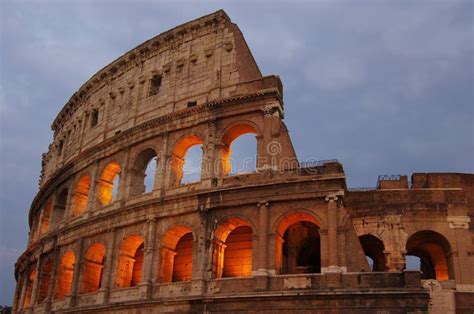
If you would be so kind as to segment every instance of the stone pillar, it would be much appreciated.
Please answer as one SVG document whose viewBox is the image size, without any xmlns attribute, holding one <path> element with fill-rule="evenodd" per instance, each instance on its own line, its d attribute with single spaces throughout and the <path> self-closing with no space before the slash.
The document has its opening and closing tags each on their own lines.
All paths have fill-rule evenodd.
<svg viewBox="0 0 474 314">
<path fill-rule="evenodd" d="M 110 289 L 113 280 L 112 276 L 114 264 L 113 255 L 114 257 L 116 239 L 117 235 L 115 234 L 117 233 L 115 228 L 109 230 L 106 252 L 104 272 L 102 276 L 102 284 L 99 290 L 103 292 L 103 298 L 102 303 L 108 303 L 110 293 Z"/>
<path fill-rule="evenodd" d="M 30 307 L 34 307 L 36 303 L 37 293 L 37 291 L 39 287 L 39 283 L 41 276 L 42 269 L 40 268 L 41 264 L 41 256 L 39 256 L 37 261 L 36 268 L 36 275 L 34 281 L 32 290 L 31 294 L 30 303 Z"/>
<path fill-rule="evenodd" d="M 25 284 L 25 282 L 24 278 L 27 274 L 26 269 L 23 273 L 19 273 L 17 283 L 15 290 L 14 298 L 12 306 L 12 311 L 13 313 L 18 312 L 18 309 L 21 308 L 20 304 L 22 297 Z"/>
<path fill-rule="evenodd" d="M 142 276 L 140 284 L 140 294 L 142 299 L 150 298 L 152 290 L 152 271 L 153 259 L 155 248 L 156 219 L 152 218 L 147 221 L 147 232 L 145 240 L 145 247 L 143 267 Z"/>
<path fill-rule="evenodd" d="M 347 267 L 340 267 L 339 263 L 338 246 L 338 203 L 337 205 L 338 195 L 328 195 L 325 199 L 327 203 L 327 242 L 328 262 L 327 267 L 322 267 L 321 271 L 322 273 L 333 272 L 345 272 Z"/>
<path fill-rule="evenodd" d="M 201 181 L 208 180 L 208 181 L 212 178 L 216 177 L 216 174 L 219 170 L 219 164 L 218 166 L 219 157 L 216 153 L 216 147 L 217 141 L 216 137 L 217 129 L 217 124 L 215 119 L 208 121 L 208 136 L 207 143 L 203 144 L 203 149 L 201 175 Z M 210 186 L 210 182 L 206 183 L 211 187 Z"/>
<path fill-rule="evenodd" d="M 44 302 L 45 304 L 45 310 L 46 312 L 50 312 L 51 308 L 51 303 L 53 299 L 55 291 L 56 286 L 57 276 L 59 268 L 60 261 L 59 258 L 60 254 L 58 245 L 55 243 L 56 250 L 53 256 L 54 264 L 54 268 L 48 285 L 48 289 L 47 296 Z"/>
<path fill-rule="evenodd" d="M 99 178 L 100 174 L 98 172 L 98 163 L 96 162 L 93 168 L 91 175 L 91 185 L 89 190 L 88 199 L 88 203 L 85 212 L 85 214 L 89 216 L 92 212 L 94 209 L 94 205 L 96 201 L 96 197 L 97 193 L 96 188 L 97 190 L 97 183 L 99 182 Z"/>
<path fill-rule="evenodd" d="M 28 268 L 24 270 L 24 276 L 21 276 L 21 285 L 20 289 L 17 285 L 17 289 L 19 289 L 19 291 L 17 291 L 18 295 L 16 297 L 17 299 L 12 309 L 12 313 L 15 313 L 20 311 L 23 307 L 24 300 L 26 292 L 28 281 L 29 271 L 28 273 Z"/>
<path fill-rule="evenodd" d="M 259 211 L 259 225 L 258 236 L 259 234 L 258 241 L 258 266 L 257 275 L 268 275 L 268 222 L 268 209 L 270 205 L 269 202 L 264 201 L 257 204 Z"/>
<path fill-rule="evenodd" d="M 120 176 L 119 184 L 115 201 L 121 201 L 125 199 L 126 199 L 127 183 L 129 174 L 128 170 L 128 166 L 130 157 L 130 150 L 128 149 L 125 157 L 122 164 L 120 166 L 120 171 L 118 175 Z M 111 201 L 114 202 L 114 200 Z"/>
<path fill-rule="evenodd" d="M 77 240 L 77 248 L 76 253 L 77 251 L 76 261 L 74 264 L 73 273 L 72 284 L 71 282 L 70 299 L 69 306 L 73 308 L 76 304 L 76 302 L 77 296 L 79 292 L 79 281 L 81 273 L 83 262 L 83 250 L 84 244 L 82 239 Z"/>
<path fill-rule="evenodd" d="M 197 250 L 193 251 L 193 275 L 194 279 L 199 280 L 206 280 L 206 244 L 207 240 L 208 218 L 208 210 L 204 208 L 202 204 L 199 210 L 200 218 L 200 226 L 198 232 L 197 246 Z"/>
<path fill-rule="evenodd" d="M 166 173 L 170 168 L 168 164 L 169 161 L 167 153 L 168 145 L 168 132 L 166 132 L 161 135 L 162 143 L 161 148 L 161 152 L 158 160 L 157 161 L 157 167 L 155 175 L 154 189 L 160 189 L 160 194 L 163 198 L 164 192 L 167 186 L 166 183 Z"/>
</svg>

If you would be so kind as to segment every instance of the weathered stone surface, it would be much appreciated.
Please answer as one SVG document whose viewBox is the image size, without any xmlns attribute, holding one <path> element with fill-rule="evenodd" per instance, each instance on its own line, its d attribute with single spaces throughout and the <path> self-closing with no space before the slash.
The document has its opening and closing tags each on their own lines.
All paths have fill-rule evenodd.
<svg viewBox="0 0 474 314">
<path fill-rule="evenodd" d="M 30 208 L 30 242 L 14 268 L 18 283 L 14 303 L 14 312 L 74 312 L 135 313 L 178 312 L 308 312 L 395 313 L 466 310 L 472 303 L 474 251 L 472 219 L 474 210 L 474 174 L 413 174 L 410 187 L 407 176 L 381 177 L 377 189 L 347 190 L 342 164 L 334 160 L 299 164 L 284 122 L 283 88 L 279 76 L 262 76 L 238 28 L 222 10 L 170 30 L 138 46 L 99 71 L 74 94 L 53 122 L 54 139 L 43 159 L 40 189 Z M 256 135 L 257 160 L 255 173 L 230 175 L 231 144 L 237 137 L 248 133 Z M 203 153 L 201 175 L 199 182 L 183 184 L 183 166 L 188 148 L 201 144 Z M 422 272 L 404 271 L 407 254 L 422 258 Z M 144 184 L 146 166 L 156 157 L 157 162 L 150 190 Z M 375 262 L 371 270 L 366 255 Z"/>
</svg>

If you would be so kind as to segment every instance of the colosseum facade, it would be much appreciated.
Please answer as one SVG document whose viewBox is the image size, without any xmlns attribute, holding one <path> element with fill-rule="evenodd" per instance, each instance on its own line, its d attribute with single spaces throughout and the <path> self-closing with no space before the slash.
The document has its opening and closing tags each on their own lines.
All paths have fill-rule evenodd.
<svg viewBox="0 0 474 314">
<path fill-rule="evenodd" d="M 474 174 L 418 173 L 408 176 L 380 176 L 375 189 L 351 189 L 347 187 L 342 165 L 336 160 L 299 163 L 284 121 L 283 87 L 278 75 L 262 76 L 240 30 L 223 11 L 218 11 L 158 35 L 128 52 L 99 71 L 75 92 L 53 122 L 54 139 L 43 157 L 39 191 L 33 201 L 29 213 L 30 234 L 27 248 L 14 266 L 17 283 L 13 310 L 17 313 L 71 313 L 248 312 L 309 312 L 400 313 L 430 311 L 442 313 L 468 312 L 474 308 L 474 235 L 471 218 L 474 214 Z M 232 173 L 232 141 L 245 134 L 255 134 L 257 155 L 256 171 L 251 173 Z M 195 146 L 203 147 L 200 180 L 183 182 L 183 168 L 188 150 Z M 419 257 L 421 271 L 405 270 L 407 256 Z M 152 177 L 145 178 L 151 161 L 155 162 Z M 146 188 L 145 180 L 154 182 Z"/>
</svg>

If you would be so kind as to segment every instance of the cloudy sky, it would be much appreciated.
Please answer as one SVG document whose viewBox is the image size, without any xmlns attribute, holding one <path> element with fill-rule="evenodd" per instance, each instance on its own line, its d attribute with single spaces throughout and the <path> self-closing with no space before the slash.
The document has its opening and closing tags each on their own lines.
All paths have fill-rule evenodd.
<svg viewBox="0 0 474 314">
<path fill-rule="evenodd" d="M 263 74 L 277 74 L 281 76 L 285 89 L 286 121 L 300 160 L 336 158 L 343 163 L 350 187 L 375 186 L 378 174 L 409 174 L 413 172 L 474 172 L 474 1 L 378 1 L 372 0 L 350 1 L 198 1 L 194 2 L 176 1 L 36 1 L 0 0 L 0 284 L 0 304 L 11 304 L 14 287 L 13 269 L 14 261 L 25 248 L 28 230 L 27 213 L 37 188 L 41 157 L 52 139 L 50 124 L 69 97 L 95 72 L 138 44 L 177 25 L 223 8 L 242 31 Z"/>
</svg>

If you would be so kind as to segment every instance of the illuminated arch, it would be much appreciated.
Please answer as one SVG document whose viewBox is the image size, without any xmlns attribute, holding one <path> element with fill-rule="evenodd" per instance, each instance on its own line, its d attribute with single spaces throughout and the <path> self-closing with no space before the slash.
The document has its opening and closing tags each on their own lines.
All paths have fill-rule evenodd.
<svg viewBox="0 0 474 314">
<path fill-rule="evenodd" d="M 53 215 L 54 225 L 57 226 L 64 218 L 66 210 L 66 207 L 68 195 L 68 190 L 67 188 L 63 188 L 57 196 L 54 204 Z"/>
<path fill-rule="evenodd" d="M 76 261 L 75 254 L 71 251 L 67 251 L 60 260 L 56 282 L 56 291 L 53 299 L 61 299 L 65 297 L 70 293 L 72 282 L 74 270 L 74 265 Z"/>
<path fill-rule="evenodd" d="M 43 211 L 41 221 L 40 232 L 40 236 L 44 235 L 48 231 L 50 223 L 50 220 L 52 212 L 52 198 L 48 199 L 43 208 Z"/>
<path fill-rule="evenodd" d="M 86 210 L 89 198 L 91 182 L 91 178 L 89 174 L 83 174 L 77 182 L 72 196 L 71 205 L 72 216 L 79 216 L 83 214 Z"/>
<path fill-rule="evenodd" d="M 451 247 L 447 239 L 439 233 L 429 230 L 422 230 L 424 231 L 419 231 L 410 236 L 406 245 L 406 255 L 411 255 L 419 257 L 421 262 L 420 269 L 422 273 L 422 279 L 435 279 L 441 281 L 452 279 L 454 279 L 454 274 L 452 264 Z"/>
<path fill-rule="evenodd" d="M 172 154 L 171 167 L 171 180 L 170 184 L 172 187 L 176 187 L 180 185 L 183 178 L 183 169 L 186 159 L 185 161 L 186 154 L 190 148 L 196 145 L 203 145 L 203 141 L 202 138 L 196 135 L 189 135 L 182 138 L 178 141 L 174 147 Z"/>
<path fill-rule="evenodd" d="M 213 266 L 213 271 L 216 278 L 229 277 L 238 277 L 251 276 L 252 272 L 252 258 L 253 242 L 252 244 L 253 234 L 251 224 L 239 217 L 231 217 L 219 224 L 214 233 Z"/>
<path fill-rule="evenodd" d="M 319 232 L 321 225 L 320 221 L 313 215 L 304 211 L 296 211 L 285 215 L 280 218 L 276 226 L 276 245 L 275 264 L 277 272 L 289 274 L 294 273 L 316 273 L 320 272 L 321 266 L 320 264 L 321 260 L 320 239 Z"/>
<path fill-rule="evenodd" d="M 40 274 L 40 278 L 38 290 L 37 301 L 38 304 L 42 303 L 46 298 L 48 294 L 49 287 L 51 283 L 51 279 L 53 271 L 54 264 L 52 260 L 49 257 L 44 263 L 41 270 Z"/>
<path fill-rule="evenodd" d="M 102 243 L 93 243 L 88 249 L 84 257 L 84 263 L 81 278 L 79 292 L 80 294 L 89 293 L 96 291 L 101 287 L 102 275 L 104 266 L 106 249 Z"/>
<path fill-rule="evenodd" d="M 221 175 L 225 176 L 229 174 L 231 170 L 231 157 L 232 153 L 231 148 L 232 143 L 239 137 L 246 134 L 253 134 L 257 135 L 258 133 L 257 128 L 247 122 L 243 122 L 234 125 L 227 129 L 222 137 L 222 146 L 220 152 L 220 161 Z"/>
<path fill-rule="evenodd" d="M 151 173 L 147 173 L 147 170 L 150 163 L 158 157 L 154 149 L 148 148 L 139 153 L 132 167 L 131 172 L 131 177 L 130 196 L 136 196 L 152 190 L 155 183 L 154 178 L 157 164 Z M 152 176 L 151 185 L 151 190 L 146 185 L 145 178 L 150 175 Z"/>
<path fill-rule="evenodd" d="M 115 186 L 117 176 L 119 179 L 121 169 L 119 164 L 114 161 L 108 164 L 103 170 L 99 178 L 98 187 L 97 198 L 100 204 L 104 206 L 110 204 L 113 200 L 113 194 Z"/>
<path fill-rule="evenodd" d="M 142 273 L 144 253 L 144 240 L 142 236 L 138 235 L 132 235 L 123 240 L 122 242 L 117 260 L 117 264 L 115 278 L 115 287 L 120 288 L 136 286 L 140 283 L 142 277 Z"/>
<path fill-rule="evenodd" d="M 37 273 L 34 265 L 32 265 L 29 270 L 29 272 L 27 276 L 25 287 L 24 298 L 22 306 L 22 308 L 25 308 L 30 306 L 31 299 L 33 287 L 34 283 L 36 279 L 36 273 Z"/>
<path fill-rule="evenodd" d="M 161 241 L 160 262 L 159 281 L 165 283 L 183 281 L 187 281 L 192 279 L 193 240 L 193 235 L 191 229 L 184 225 L 177 225 L 166 232 Z"/>
<path fill-rule="evenodd" d="M 373 271 L 386 271 L 386 259 L 384 251 L 385 247 L 383 241 L 371 234 L 367 234 L 365 235 L 359 236 L 359 240 L 366 256 L 370 258 L 373 262 L 371 269 Z"/>
</svg>

